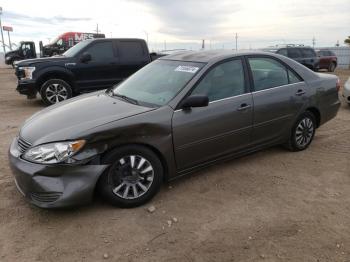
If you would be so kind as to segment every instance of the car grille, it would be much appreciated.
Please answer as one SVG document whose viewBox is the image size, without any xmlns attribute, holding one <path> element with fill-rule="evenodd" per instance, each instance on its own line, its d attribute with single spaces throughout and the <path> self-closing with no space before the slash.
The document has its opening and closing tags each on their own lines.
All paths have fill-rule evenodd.
<svg viewBox="0 0 350 262">
<path fill-rule="evenodd" d="M 32 192 L 31 195 L 31 199 L 34 201 L 46 203 L 50 203 L 55 201 L 63 194 L 59 192 Z"/>
<path fill-rule="evenodd" d="M 24 138 L 19 137 L 18 140 L 18 147 L 20 152 L 23 153 L 30 147 L 31 147 L 31 144 L 23 139 Z"/>
</svg>

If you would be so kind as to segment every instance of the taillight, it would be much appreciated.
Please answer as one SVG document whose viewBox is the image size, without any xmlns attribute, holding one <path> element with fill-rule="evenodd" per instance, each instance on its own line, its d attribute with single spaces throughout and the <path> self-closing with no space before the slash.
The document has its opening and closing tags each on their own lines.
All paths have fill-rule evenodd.
<svg viewBox="0 0 350 262">
<path fill-rule="evenodd" d="M 340 87 L 340 80 L 338 77 L 336 84 L 336 88 L 339 93 Z"/>
</svg>

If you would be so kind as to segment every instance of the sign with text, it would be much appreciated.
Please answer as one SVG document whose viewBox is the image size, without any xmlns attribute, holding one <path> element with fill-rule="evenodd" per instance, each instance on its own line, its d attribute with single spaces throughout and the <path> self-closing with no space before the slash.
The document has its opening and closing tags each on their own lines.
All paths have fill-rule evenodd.
<svg viewBox="0 0 350 262">
<path fill-rule="evenodd" d="M 13 28 L 9 26 L 3 26 L 3 30 L 6 31 L 13 32 Z"/>
</svg>

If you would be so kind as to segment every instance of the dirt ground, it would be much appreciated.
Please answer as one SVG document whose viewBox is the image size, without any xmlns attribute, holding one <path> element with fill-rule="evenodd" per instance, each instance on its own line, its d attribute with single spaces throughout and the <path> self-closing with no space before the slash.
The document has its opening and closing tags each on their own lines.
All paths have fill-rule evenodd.
<svg viewBox="0 0 350 262">
<path fill-rule="evenodd" d="M 343 104 L 336 118 L 318 129 L 313 143 L 307 151 L 293 153 L 277 147 L 217 165 L 164 186 L 159 194 L 146 206 L 133 209 L 119 209 L 108 205 L 96 198 L 91 205 L 71 210 L 43 210 L 28 204 L 16 188 L 7 161 L 7 150 L 12 139 L 25 119 L 44 106 L 37 100 L 29 100 L 15 92 L 16 82 L 12 69 L 0 69 L 0 256 L 1 261 L 206 261 L 350 261 L 350 107 Z M 340 76 L 343 83 L 350 75 L 350 70 L 337 70 L 336 74 Z M 145 209 L 152 204 L 157 208 L 153 214 Z M 167 221 L 178 220 L 169 226 Z"/>
</svg>

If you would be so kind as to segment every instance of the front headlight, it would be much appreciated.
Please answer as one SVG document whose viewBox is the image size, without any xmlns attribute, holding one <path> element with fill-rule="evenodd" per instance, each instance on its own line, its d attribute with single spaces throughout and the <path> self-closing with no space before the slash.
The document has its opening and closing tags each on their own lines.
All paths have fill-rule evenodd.
<svg viewBox="0 0 350 262">
<path fill-rule="evenodd" d="M 36 68 L 34 67 L 19 67 L 19 70 L 23 70 L 24 72 L 23 77 L 22 75 L 21 79 L 32 79 L 33 75 L 33 71 L 34 72 Z"/>
<path fill-rule="evenodd" d="M 64 142 L 59 142 L 46 144 L 34 147 L 29 149 L 24 153 L 23 158 L 29 161 L 38 163 L 49 164 L 53 164 L 62 162 L 66 161 L 83 147 L 86 141 L 84 140 L 76 140 L 78 141 Z"/>
</svg>

